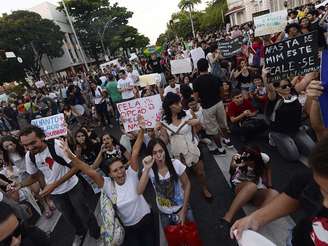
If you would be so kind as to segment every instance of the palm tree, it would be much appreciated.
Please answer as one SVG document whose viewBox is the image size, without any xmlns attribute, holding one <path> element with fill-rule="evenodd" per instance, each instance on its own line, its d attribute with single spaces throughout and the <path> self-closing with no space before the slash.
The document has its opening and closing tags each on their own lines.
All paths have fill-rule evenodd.
<svg viewBox="0 0 328 246">
<path fill-rule="evenodd" d="M 192 12 L 194 8 L 195 5 L 201 3 L 201 0 L 180 0 L 178 6 L 181 10 L 185 10 L 187 9 L 189 10 L 189 14 L 192 30 L 193 36 L 195 39 L 195 33 L 194 26 L 192 18 Z"/>
</svg>

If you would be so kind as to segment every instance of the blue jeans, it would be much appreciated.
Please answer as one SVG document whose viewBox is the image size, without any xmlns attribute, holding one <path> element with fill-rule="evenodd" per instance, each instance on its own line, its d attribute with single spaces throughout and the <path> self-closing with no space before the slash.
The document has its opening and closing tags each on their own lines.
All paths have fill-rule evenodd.
<svg viewBox="0 0 328 246">
<path fill-rule="evenodd" d="M 169 214 L 165 214 L 161 212 L 160 213 L 160 221 L 164 230 L 165 226 L 177 224 L 178 223 L 173 222 L 172 219 L 172 215 L 177 215 L 177 213 Z M 189 221 L 194 221 L 194 219 L 192 211 L 189 207 L 186 214 L 186 220 Z"/>
<path fill-rule="evenodd" d="M 311 152 L 315 145 L 315 144 L 311 137 L 307 134 L 305 130 L 300 130 L 295 134 L 291 135 L 283 134 L 285 133 L 274 132 L 270 132 L 270 135 L 282 157 L 289 161 L 295 161 L 299 159 L 301 153 L 306 156 L 308 156 Z"/>
</svg>

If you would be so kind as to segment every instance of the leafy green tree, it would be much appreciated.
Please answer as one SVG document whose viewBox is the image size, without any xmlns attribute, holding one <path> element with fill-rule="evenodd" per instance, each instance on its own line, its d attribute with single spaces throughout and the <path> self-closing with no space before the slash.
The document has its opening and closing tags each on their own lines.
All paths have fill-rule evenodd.
<svg viewBox="0 0 328 246">
<path fill-rule="evenodd" d="M 124 48 L 128 45 L 135 45 L 134 47 L 145 45 L 150 41 L 142 35 L 140 35 L 136 29 L 127 25 L 128 19 L 132 17 L 133 12 L 129 11 L 124 7 L 119 6 L 118 3 L 110 4 L 109 0 L 65 0 L 65 3 L 68 9 L 69 13 L 74 19 L 74 26 L 78 36 L 88 56 L 95 59 L 98 63 L 99 58 L 99 54 L 104 53 L 101 41 L 102 40 L 106 49 L 109 49 L 112 54 L 116 52 L 120 47 Z M 131 36 L 131 41 L 127 42 L 124 39 Z M 58 9 L 63 10 L 62 3 Z"/>
<path fill-rule="evenodd" d="M 195 36 L 195 30 L 193 21 L 192 16 L 192 11 L 194 10 L 194 6 L 202 2 L 200 1 L 202 0 L 180 0 L 180 1 L 178 5 L 181 10 L 185 11 L 187 8 L 189 12 L 189 16 L 192 30 L 193 36 L 194 38 Z"/>
<path fill-rule="evenodd" d="M 41 68 L 41 60 L 44 55 L 46 55 L 50 58 L 59 57 L 63 55 L 62 44 L 63 46 L 64 33 L 60 31 L 60 27 L 50 20 L 41 18 L 39 14 L 32 12 L 19 10 L 21 11 L 15 11 L 9 15 L 3 15 L 0 19 L 0 49 L 6 51 L 13 51 L 17 56 L 22 58 L 23 62 L 19 63 L 16 58 L 0 59 L 0 81 L 4 81 L 19 80 L 24 78 L 25 72 L 27 72 L 37 78 L 39 77 Z"/>
<path fill-rule="evenodd" d="M 204 30 L 205 29 L 211 29 L 218 28 L 224 25 L 225 19 L 224 14 L 227 10 L 228 9 L 227 2 L 224 0 L 215 0 L 210 2 L 209 2 L 200 20 L 200 29 Z"/>
</svg>

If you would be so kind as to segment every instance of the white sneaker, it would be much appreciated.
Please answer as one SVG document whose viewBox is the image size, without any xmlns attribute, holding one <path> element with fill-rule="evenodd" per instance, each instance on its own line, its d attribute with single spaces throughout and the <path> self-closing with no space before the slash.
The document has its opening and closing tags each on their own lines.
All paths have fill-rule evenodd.
<svg viewBox="0 0 328 246">
<path fill-rule="evenodd" d="M 80 246 L 82 242 L 83 236 L 75 235 L 74 242 L 73 240 L 72 246 Z"/>
</svg>

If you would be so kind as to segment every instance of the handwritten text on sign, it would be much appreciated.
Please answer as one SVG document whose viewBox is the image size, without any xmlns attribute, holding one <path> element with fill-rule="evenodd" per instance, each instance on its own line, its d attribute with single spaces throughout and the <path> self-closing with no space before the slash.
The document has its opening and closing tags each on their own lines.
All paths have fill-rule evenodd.
<svg viewBox="0 0 328 246">
<path fill-rule="evenodd" d="M 138 114 L 144 117 L 146 128 L 154 128 L 156 124 L 156 121 L 160 120 L 161 112 L 161 107 L 162 103 L 159 95 L 156 95 L 148 97 L 140 98 L 120 103 L 116 104 L 122 119 L 125 131 L 128 132 L 134 131 L 139 129 L 138 120 Z"/>
<path fill-rule="evenodd" d="M 287 11 L 285 10 L 281 10 L 283 11 L 279 11 L 259 16 L 254 18 L 255 32 L 255 37 L 260 36 L 262 36 L 279 32 L 283 31 L 287 24 Z"/>
<path fill-rule="evenodd" d="M 281 80 L 290 76 L 301 75 L 317 70 L 319 68 L 318 49 L 318 38 L 316 32 L 312 32 L 295 38 L 286 40 L 266 47 L 265 50 L 265 67 L 269 69 L 269 78 L 273 81 Z"/>
<path fill-rule="evenodd" d="M 182 59 L 172 60 L 170 62 L 171 68 L 171 72 L 172 74 L 176 74 L 191 73 L 192 72 L 192 68 L 191 59 L 189 58 L 184 58 L 186 59 Z"/>
<path fill-rule="evenodd" d="M 220 42 L 218 43 L 218 47 L 220 50 L 223 57 L 228 58 L 233 56 L 241 52 L 242 40 L 241 38 L 235 38 L 235 39 L 228 41 Z"/>
<path fill-rule="evenodd" d="M 55 138 L 61 136 L 67 135 L 67 130 L 63 113 L 62 113 L 51 116 L 32 120 L 31 124 L 39 127 L 43 129 L 45 133 L 47 139 Z"/>
</svg>

